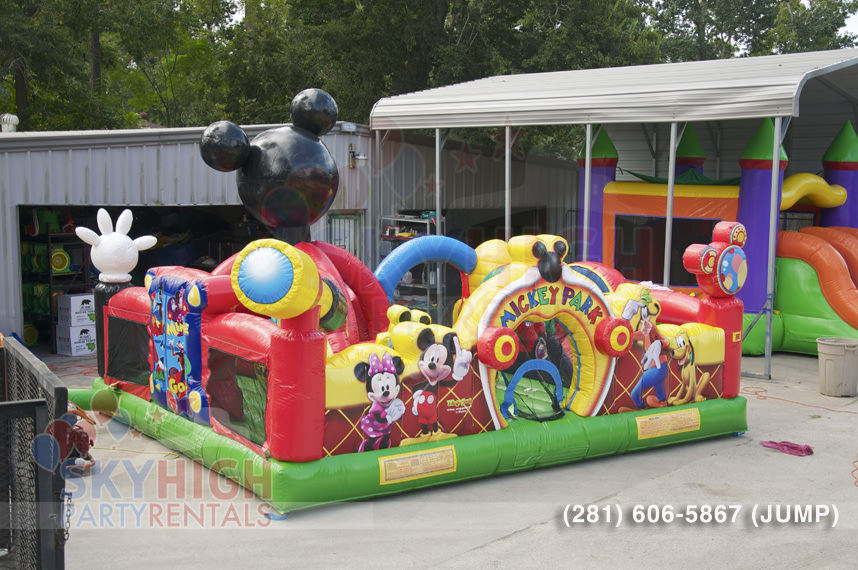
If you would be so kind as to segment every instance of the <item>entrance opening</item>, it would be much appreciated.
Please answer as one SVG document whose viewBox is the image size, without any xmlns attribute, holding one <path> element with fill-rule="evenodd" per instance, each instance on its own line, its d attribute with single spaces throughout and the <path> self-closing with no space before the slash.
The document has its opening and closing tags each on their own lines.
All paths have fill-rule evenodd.
<svg viewBox="0 0 858 570">
<path fill-rule="evenodd" d="M 509 414 L 521 418 L 542 421 L 549 421 L 564 416 L 562 405 L 571 386 L 577 389 L 580 372 L 580 356 L 575 340 L 561 320 L 555 318 L 544 322 L 524 321 L 515 330 L 521 344 L 521 350 L 515 364 L 505 371 L 499 372 L 496 387 L 497 399 L 505 404 L 501 406 L 503 415 Z"/>
</svg>

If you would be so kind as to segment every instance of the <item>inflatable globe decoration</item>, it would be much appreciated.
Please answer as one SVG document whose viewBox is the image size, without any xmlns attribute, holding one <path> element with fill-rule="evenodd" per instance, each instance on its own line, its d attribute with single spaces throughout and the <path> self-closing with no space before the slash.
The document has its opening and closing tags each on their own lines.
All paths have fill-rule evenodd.
<svg viewBox="0 0 858 570">
<path fill-rule="evenodd" d="M 337 106 L 330 94 L 318 89 L 308 89 L 298 94 L 292 102 L 293 124 L 265 131 L 249 142 L 245 133 L 240 127 L 228 121 L 221 121 L 211 124 L 203 133 L 200 144 L 200 153 L 207 165 L 220 171 L 237 171 L 237 184 L 240 198 L 248 212 L 269 228 L 276 238 L 292 244 L 309 239 L 309 226 L 326 212 L 334 200 L 338 187 L 339 175 L 336 163 L 319 136 L 328 132 L 336 122 Z"/>
<path fill-rule="evenodd" d="M 737 222 L 721 221 L 713 228 L 713 241 L 708 244 L 692 244 L 686 250 L 682 258 L 685 269 L 696 276 L 698 286 L 708 295 L 719 298 L 730 297 L 739 292 L 747 279 L 748 271 L 747 257 L 743 249 L 747 239 L 747 230 L 743 225 Z"/>
</svg>

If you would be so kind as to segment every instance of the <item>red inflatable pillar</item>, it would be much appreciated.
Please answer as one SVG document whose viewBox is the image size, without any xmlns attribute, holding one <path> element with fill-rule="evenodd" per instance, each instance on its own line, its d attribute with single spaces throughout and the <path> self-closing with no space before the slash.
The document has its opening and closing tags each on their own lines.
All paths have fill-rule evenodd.
<svg viewBox="0 0 858 570">
<path fill-rule="evenodd" d="M 269 399 L 266 417 L 266 431 L 269 454 L 275 459 L 298 462 L 312 461 L 323 457 L 325 413 L 325 334 L 318 329 L 319 307 L 317 306 L 294 318 L 281 320 L 282 334 L 271 340 L 269 378 L 274 384 L 269 387 Z"/>
<path fill-rule="evenodd" d="M 683 256 L 683 266 L 697 277 L 698 286 L 708 295 L 700 300 L 697 317 L 699 321 L 723 328 L 725 335 L 725 356 L 723 372 L 723 397 L 730 398 L 737 396 L 740 382 L 742 346 L 743 302 L 735 296 L 745 283 L 748 273 L 748 264 L 743 248 L 747 238 L 746 228 L 738 222 L 723 221 L 716 224 L 713 234 L 713 241 L 709 244 L 694 244 L 688 247 Z"/>
</svg>

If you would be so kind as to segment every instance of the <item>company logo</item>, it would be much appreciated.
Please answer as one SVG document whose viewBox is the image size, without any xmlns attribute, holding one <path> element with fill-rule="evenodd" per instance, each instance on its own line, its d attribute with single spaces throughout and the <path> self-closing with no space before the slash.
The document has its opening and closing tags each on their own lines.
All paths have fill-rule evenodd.
<svg viewBox="0 0 858 570">
<path fill-rule="evenodd" d="M 89 414 L 77 409 L 50 423 L 45 432 L 37 435 L 31 443 L 31 456 L 40 469 L 59 473 L 65 481 L 66 495 L 69 499 L 63 518 L 69 528 L 188 528 L 264 528 L 279 517 L 273 509 L 253 496 L 272 497 L 273 477 L 268 463 L 254 458 L 220 458 L 208 469 L 173 452 L 160 448 L 153 449 L 146 438 L 129 426 L 130 418 L 127 412 L 118 406 L 114 395 L 108 390 L 96 392 L 91 407 L 106 412 Z M 227 477 L 242 474 L 246 489 Z M 214 450 L 202 449 L 202 455 L 215 454 Z"/>
</svg>

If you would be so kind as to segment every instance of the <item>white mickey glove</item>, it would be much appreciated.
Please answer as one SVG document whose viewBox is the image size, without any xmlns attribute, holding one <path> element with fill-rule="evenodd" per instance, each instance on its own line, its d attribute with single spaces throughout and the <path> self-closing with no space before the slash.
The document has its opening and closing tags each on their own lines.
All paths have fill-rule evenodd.
<svg viewBox="0 0 858 570">
<path fill-rule="evenodd" d="M 458 336 L 455 336 L 453 340 L 455 349 L 455 358 L 453 366 L 452 375 L 453 380 L 458 381 L 462 380 L 469 370 L 472 359 L 472 355 L 470 351 L 464 350 L 461 348 Z"/>
<path fill-rule="evenodd" d="M 412 414 L 416 416 L 418 413 L 417 409 L 420 396 L 423 392 L 423 390 L 418 390 L 413 393 L 412 402 L 413 400 L 412 409 Z"/>
<path fill-rule="evenodd" d="M 622 312 L 622 318 L 628 321 L 643 307 L 642 303 L 636 300 L 630 299 L 626 303 Z"/>
<path fill-rule="evenodd" d="M 131 280 L 130 272 L 134 269 L 138 261 L 138 252 L 155 246 L 157 240 L 154 236 L 148 235 L 139 237 L 133 240 L 127 235 L 131 227 L 133 219 L 131 211 L 127 209 L 122 212 L 117 220 L 115 232 L 109 213 L 102 208 L 98 210 L 97 221 L 101 236 L 86 227 L 78 227 L 74 230 L 79 238 L 92 246 L 90 255 L 93 265 L 100 271 L 99 280 L 106 283 L 123 283 Z"/>
<path fill-rule="evenodd" d="M 654 340 L 645 353 L 642 362 L 644 370 L 648 369 L 654 365 L 656 368 L 660 368 L 661 364 L 660 356 L 662 349 L 662 342 L 659 340 Z"/>
<path fill-rule="evenodd" d="M 404 403 L 400 399 L 396 398 L 397 399 L 392 400 L 389 405 L 386 409 L 386 420 L 388 424 L 392 424 L 394 422 L 398 420 L 404 415 L 406 410 Z"/>
</svg>

